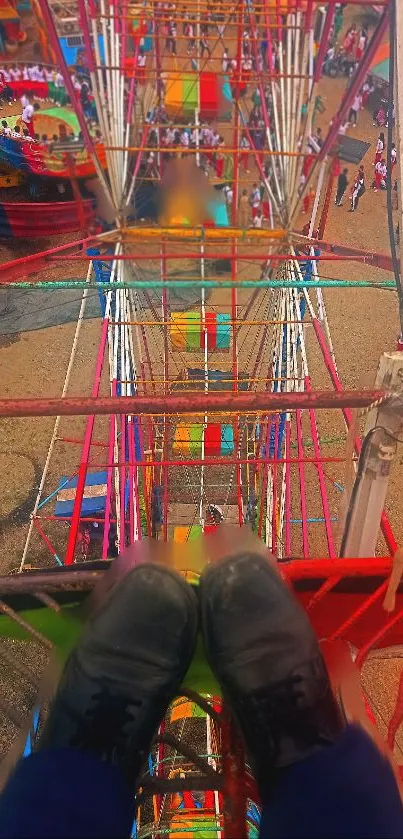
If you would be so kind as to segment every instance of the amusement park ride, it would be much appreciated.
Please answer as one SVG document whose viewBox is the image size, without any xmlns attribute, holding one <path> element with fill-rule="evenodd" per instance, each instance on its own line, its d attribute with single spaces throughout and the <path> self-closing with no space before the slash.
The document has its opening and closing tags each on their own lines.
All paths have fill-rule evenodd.
<svg viewBox="0 0 403 839">
<path fill-rule="evenodd" d="M 139 550 L 143 540 L 177 543 L 173 558 L 196 585 L 200 559 L 223 526 L 249 528 L 278 562 L 280 572 L 296 593 L 328 649 L 347 648 L 359 672 L 373 649 L 403 642 L 402 558 L 383 505 L 403 419 L 401 353 L 384 355 L 373 391 L 346 392 L 339 377 L 323 289 L 336 286 L 347 300 L 350 288 L 370 286 L 371 282 L 325 279 L 327 263 L 356 261 L 394 271 L 400 301 L 399 261 L 393 243 L 392 256 L 353 250 L 326 241 L 326 223 L 335 172 L 339 130 L 377 50 L 390 28 L 392 80 L 403 29 L 400 11 L 384 0 L 375 30 L 317 153 L 307 151 L 321 72 L 336 4 L 328 1 L 314 59 L 317 0 L 221 0 L 215 12 L 205 0 L 176 0 L 176 55 L 167 28 L 172 12 L 171 3 L 87 0 L 67 5 L 79 26 L 84 63 L 90 78 L 103 145 L 96 144 L 73 85 L 57 29 L 55 4 L 36 0 L 36 7 L 79 124 L 86 156 L 114 220 L 100 233 L 1 266 L 1 283 L 14 288 L 80 290 L 82 301 L 61 399 L 0 400 L 0 417 L 56 417 L 18 575 L 0 578 L 0 632 L 3 637 L 32 638 L 47 649 L 54 644 L 65 654 L 77 631 L 76 609 L 108 567 L 131 544 Z M 136 836 L 257 836 L 259 817 L 258 795 L 234 727 L 200 651 L 182 697 L 170 709 L 141 780 Z M 86 328 L 85 313 L 90 290 L 100 293 L 99 339 L 90 394 L 70 395 L 69 385 Z M 263 183 L 264 228 L 239 226 L 238 205 L 243 192 L 255 180 Z M 215 166 L 201 139 L 207 122 L 217 126 L 225 141 Z M 186 22 L 191 18 L 197 48 L 210 10 L 208 59 L 187 48 Z M 251 90 L 259 90 L 264 141 L 260 143 L 249 119 Z M 163 141 L 167 118 L 181 132 L 189 128 L 190 142 L 166 150 Z M 317 186 L 310 222 L 301 233 L 299 215 L 302 202 L 314 179 Z M 388 729 L 391 748 L 402 713 L 400 698 Z M 25 749 L 32 748 L 40 712 L 36 708 Z M 331 410 L 333 435 L 324 436 L 322 417 Z M 399 113 L 402 79 L 395 73 L 396 104 Z M 231 68 L 222 65 L 224 43 L 234 61 Z M 74 266 L 73 278 L 62 279 L 61 267 Z M 231 184 L 232 200 L 225 199 L 225 186 Z M 388 278 L 376 287 L 396 287 Z M 327 375 L 328 389 L 317 389 Z"/>
</svg>

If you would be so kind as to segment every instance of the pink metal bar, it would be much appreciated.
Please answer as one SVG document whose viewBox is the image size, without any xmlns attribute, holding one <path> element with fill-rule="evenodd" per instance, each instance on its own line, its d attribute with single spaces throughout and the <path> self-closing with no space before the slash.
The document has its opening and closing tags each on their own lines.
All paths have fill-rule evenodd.
<svg viewBox="0 0 403 839">
<path fill-rule="evenodd" d="M 332 531 L 330 513 L 323 468 L 321 460 L 321 451 L 315 413 L 312 409 L 309 409 L 309 413 L 311 432 L 315 456 L 317 459 L 315 463 L 317 471 L 321 495 L 322 505 L 325 522 L 326 535 L 328 545 L 329 555 L 332 559 L 336 555 Z M 310 378 L 308 375 L 305 379 L 305 388 L 308 392 L 312 391 Z"/>
<path fill-rule="evenodd" d="M 312 321 L 321 351 L 331 380 L 336 392 L 340 395 L 343 393 L 342 385 L 332 360 L 320 322 L 316 318 L 312 318 Z M 388 518 L 384 510 L 381 519 L 381 528 L 388 549 L 392 555 L 396 552 L 398 546 L 396 541 Z M 354 407 L 353 402 L 349 406 L 345 405 L 342 409 L 347 427 L 350 428 L 352 421 L 351 407 Z M 361 442 L 357 437 L 354 444 L 357 455 L 361 450 Z"/>
<path fill-rule="evenodd" d="M 81 509 L 84 492 L 90 450 L 95 420 L 95 414 L 91 414 L 88 419 L 86 429 L 79 470 L 72 517 L 65 557 L 65 564 L 70 565 L 74 563 L 74 556 L 80 518 Z M 103 321 L 101 335 L 96 364 L 94 383 L 92 391 L 92 398 L 98 397 L 101 381 L 108 331 L 109 320 L 106 317 Z M 65 401 L 61 398 L 61 402 Z"/>
<path fill-rule="evenodd" d="M 286 465 L 285 478 L 285 523 L 284 521 L 285 529 L 285 550 L 286 556 L 291 556 L 291 526 L 290 522 L 291 518 L 291 480 L 290 467 Z M 288 418 L 286 424 L 285 451 L 285 459 L 290 458 L 291 442 L 291 424 Z"/>
<path fill-rule="evenodd" d="M 102 558 L 103 560 L 107 559 L 109 544 L 109 535 L 111 519 L 112 474 L 113 472 L 113 468 L 112 464 L 114 453 L 114 447 L 116 428 L 116 418 L 113 413 L 110 417 L 110 425 L 108 449 L 108 455 L 107 482 L 105 509 L 105 515 L 102 550 Z M 116 398 L 117 390 L 117 385 L 116 380 L 112 380 L 112 395 Z"/>
<path fill-rule="evenodd" d="M 305 477 L 302 463 L 303 455 L 302 430 L 302 419 L 301 412 L 298 408 L 296 412 L 297 449 L 300 460 L 298 464 L 298 469 L 300 492 L 300 501 L 302 525 L 302 534 L 303 554 L 306 559 L 309 555 L 309 547 L 308 534 L 307 517 L 308 519 L 306 498 Z"/>
<path fill-rule="evenodd" d="M 125 507 L 126 485 L 127 476 L 126 469 L 126 422 L 127 418 L 124 414 L 120 414 L 120 453 L 121 461 L 119 466 L 120 476 L 120 518 L 121 522 L 119 538 L 119 546 L 121 554 L 124 550 L 126 545 L 125 534 Z M 129 518 L 129 525 L 130 523 L 130 516 Z"/>
</svg>

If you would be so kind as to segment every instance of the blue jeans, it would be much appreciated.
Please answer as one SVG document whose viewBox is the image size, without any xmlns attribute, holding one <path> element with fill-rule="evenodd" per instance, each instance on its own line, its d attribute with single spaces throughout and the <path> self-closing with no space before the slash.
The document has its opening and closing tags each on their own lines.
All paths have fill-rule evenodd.
<svg viewBox="0 0 403 839">
<path fill-rule="evenodd" d="M 403 839 L 403 808 L 390 764 L 378 751 L 366 734 L 357 726 L 347 726 L 338 743 L 284 770 L 264 802 L 259 836 L 268 839 L 317 839 Z M 37 753 L 21 761 L 0 798 L 0 838 L 28 837 L 86 839 L 97 837 L 108 839 L 130 836 L 134 816 L 133 797 L 116 767 L 102 762 L 89 754 L 70 750 L 50 750 Z"/>
</svg>

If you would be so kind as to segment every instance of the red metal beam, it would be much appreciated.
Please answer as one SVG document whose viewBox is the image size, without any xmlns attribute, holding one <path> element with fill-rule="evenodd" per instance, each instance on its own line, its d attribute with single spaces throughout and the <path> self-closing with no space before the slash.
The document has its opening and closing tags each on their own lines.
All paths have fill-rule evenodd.
<svg viewBox="0 0 403 839">
<path fill-rule="evenodd" d="M 102 254 L 91 257 L 92 260 L 105 262 L 112 261 L 160 261 L 160 255 L 156 252 L 151 253 L 143 251 L 139 253 L 111 254 Z M 299 261 L 306 260 L 306 256 L 296 256 L 289 252 L 279 252 L 267 254 L 263 251 L 250 253 L 248 252 L 237 255 L 237 259 L 242 261 L 259 260 L 263 262 L 270 260 L 280 261 L 290 259 Z M 326 261 L 346 261 L 352 258 L 347 247 L 344 254 L 336 252 L 331 256 L 319 255 L 314 259 Z M 58 256 L 50 257 L 48 262 L 59 262 L 68 260 L 72 262 L 88 261 L 90 257 L 83 255 Z M 205 255 L 210 259 L 230 259 L 232 244 L 228 244 L 228 252 L 209 252 Z M 165 257 L 168 260 L 183 260 L 184 256 L 183 252 L 167 253 Z M 196 252 L 189 253 L 185 252 L 186 259 L 200 259 L 200 253 Z M 367 252 L 354 249 L 350 252 L 355 255 L 361 253 L 363 262 L 367 256 Z M 308 241 L 316 244 L 318 240 L 311 240 L 307 237 L 303 237 Z M 1 266 L 1 273 L 6 265 L 11 263 L 7 263 Z M 7 282 L 7 279 L 0 279 L 0 282 Z M 336 244 L 334 248 L 340 248 Z M 304 236 L 301 231 L 300 237 Z"/>
<path fill-rule="evenodd" d="M 333 392 L 324 390 L 306 393 L 242 392 L 235 395 L 228 393 L 201 393 L 188 395 L 117 397 L 93 397 L 37 398 L 7 399 L 0 400 L 0 417 L 59 416 L 126 414 L 142 415 L 153 414 L 203 414 L 207 412 L 227 413 L 265 413 L 310 408 L 319 409 L 323 408 L 330 409 L 362 408 L 389 397 L 384 391 L 377 390 Z"/>
<path fill-rule="evenodd" d="M 393 271 L 392 261 L 391 256 L 385 253 L 366 251 L 355 248 L 351 248 L 338 244 L 327 242 L 320 239 L 311 239 L 305 236 L 299 231 L 292 232 L 308 244 L 314 245 L 322 250 L 332 254 L 336 257 L 342 257 L 349 260 L 359 262 L 377 267 L 383 270 L 389 271 Z M 314 259 L 325 261 L 330 258 L 322 254 Z"/>
<path fill-rule="evenodd" d="M 393 561 L 391 557 L 381 557 L 336 559 L 294 559 L 279 563 L 278 567 L 284 577 L 289 580 L 332 578 L 336 576 L 343 577 L 349 577 L 388 576 L 391 571 Z"/>
</svg>

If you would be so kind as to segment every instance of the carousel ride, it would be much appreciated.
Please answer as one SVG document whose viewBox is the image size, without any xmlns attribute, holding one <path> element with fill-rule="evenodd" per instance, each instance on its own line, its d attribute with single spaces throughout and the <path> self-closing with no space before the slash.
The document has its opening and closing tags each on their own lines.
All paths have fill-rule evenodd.
<svg viewBox="0 0 403 839">
<path fill-rule="evenodd" d="M 203 0 L 175 4 L 175 14 L 162 3 L 116 4 L 78 2 L 77 11 L 103 144 L 97 147 L 73 87 L 48 0 L 36 0 L 101 191 L 114 216 L 103 232 L 2 266 L 0 282 L 16 289 L 82 291 L 82 300 L 61 399 L 1 399 L 0 416 L 56 418 L 17 576 L 0 578 L 2 638 L 29 638 L 47 650 L 54 644 L 63 658 L 77 635 L 80 623 L 78 608 L 103 573 L 128 546 L 134 546 L 133 562 L 146 545 L 169 542 L 172 561 L 194 584 L 220 528 L 228 524 L 250 534 L 277 558 L 281 573 L 295 591 L 328 649 L 346 651 L 359 672 L 374 650 L 402 642 L 403 597 L 399 587 L 402 562 L 384 504 L 401 425 L 402 354 L 392 352 L 381 359 L 374 390 L 345 392 L 338 372 L 326 307 L 326 288 L 339 288 L 346 300 L 351 288 L 372 288 L 369 280 L 328 279 L 328 263 L 335 259 L 376 265 L 391 272 L 397 255 L 369 254 L 324 239 L 333 185 L 339 128 L 391 23 L 394 38 L 394 7 L 386 2 L 365 53 L 332 120 L 327 137 L 317 152 L 307 149 L 324 57 L 335 8 L 328 3 L 314 64 L 315 2 L 221 3 L 215 19 Z M 259 825 L 259 797 L 235 729 L 199 649 L 181 697 L 173 705 L 156 739 L 144 774 L 133 836 L 255 836 Z M 86 348 L 86 301 L 95 290 L 99 295 L 98 344 L 89 391 L 72 387 L 80 347 Z M 265 224 L 240 224 L 240 198 L 259 182 Z M 316 183 L 311 219 L 301 233 L 299 215 L 305 194 Z M 387 731 L 391 748 L 402 717 L 399 697 Z M 24 748 L 33 748 L 41 710 L 36 705 Z M 258 91 L 259 124 L 251 121 L 251 91 Z M 22 722 L 0 697 L 0 703 L 16 727 Z M 214 148 L 205 141 L 211 126 L 220 139 Z M 389 277 L 375 284 L 386 292 L 396 285 Z M 224 43 L 233 61 L 222 65 Z M 360 426 L 353 410 L 362 410 L 365 419 Z M 168 129 L 180 140 L 166 144 Z M 75 276 L 62 278 L 67 263 Z M 207 58 L 198 47 L 207 38 Z"/>
</svg>

